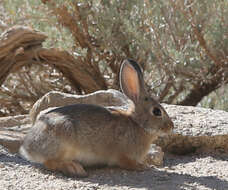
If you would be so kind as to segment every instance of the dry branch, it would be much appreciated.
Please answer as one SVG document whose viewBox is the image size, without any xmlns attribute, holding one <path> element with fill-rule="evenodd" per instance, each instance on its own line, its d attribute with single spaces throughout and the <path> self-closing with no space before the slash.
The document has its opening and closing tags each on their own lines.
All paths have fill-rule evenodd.
<svg viewBox="0 0 228 190">
<path fill-rule="evenodd" d="M 22 56 L 19 55 L 24 54 L 24 51 L 27 51 L 33 48 L 36 48 L 41 47 L 41 43 L 46 39 L 45 35 L 39 32 L 37 32 L 29 28 L 21 26 L 15 26 L 3 33 L 0 37 L 0 85 L 3 83 L 8 75 L 12 70 L 15 65 L 16 61 L 16 57 L 17 58 Z M 27 57 L 24 57 L 25 61 L 28 62 Z"/>
<path fill-rule="evenodd" d="M 58 69 L 69 80 L 73 87 L 78 87 L 82 91 L 89 93 L 102 89 L 107 89 L 104 79 L 101 75 L 96 74 L 96 71 L 90 68 L 79 58 L 76 59 L 71 55 L 67 52 L 56 49 L 50 49 L 42 48 L 42 43 L 46 39 L 45 35 L 30 28 L 19 26 L 17 26 L 10 29 L 1 35 L 0 40 L 0 85 L 4 82 L 9 73 L 13 72 L 25 65 L 34 64 L 47 64 Z"/>
</svg>

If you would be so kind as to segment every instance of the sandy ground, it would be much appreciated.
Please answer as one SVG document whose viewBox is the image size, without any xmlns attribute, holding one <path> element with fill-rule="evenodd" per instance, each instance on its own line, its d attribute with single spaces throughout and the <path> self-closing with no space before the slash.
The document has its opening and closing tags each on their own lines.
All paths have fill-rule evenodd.
<svg viewBox="0 0 228 190">
<path fill-rule="evenodd" d="M 142 189 L 165 190 L 180 190 L 184 189 L 189 190 L 228 190 L 228 158 L 226 154 L 214 155 L 209 155 L 205 154 L 197 155 L 180 156 L 166 155 L 164 162 L 164 167 L 160 168 L 153 168 L 147 171 L 142 172 L 128 171 L 122 170 L 115 168 L 91 169 L 89 171 L 89 177 L 84 179 L 72 178 L 68 178 L 60 174 L 53 173 L 42 168 L 42 166 L 32 164 L 15 155 L 8 154 L 4 149 L 0 148 L 0 190 L 17 190 L 21 189 L 26 190 L 38 190 L 36 189 L 45 190 L 60 190 L 81 189 L 92 190 L 103 189 L 107 190 L 132 189 Z"/>
</svg>

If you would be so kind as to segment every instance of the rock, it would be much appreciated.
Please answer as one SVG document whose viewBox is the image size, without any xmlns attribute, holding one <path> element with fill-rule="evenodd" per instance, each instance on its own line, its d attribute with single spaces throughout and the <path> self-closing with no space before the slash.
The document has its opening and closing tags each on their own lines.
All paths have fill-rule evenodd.
<svg viewBox="0 0 228 190">
<path fill-rule="evenodd" d="M 120 110 L 120 109 L 132 111 L 131 110 L 133 107 L 133 102 L 130 100 L 123 94 L 119 91 L 112 89 L 108 89 L 110 90 L 100 90 L 93 93 L 88 94 L 84 95 L 76 95 L 65 93 L 54 91 L 52 91 L 46 94 L 42 97 L 35 103 L 30 111 L 30 118 L 32 123 L 34 123 L 39 113 L 44 110 L 51 107 L 56 107 L 63 106 L 80 103 L 94 104 L 116 109 Z"/>
<path fill-rule="evenodd" d="M 17 116 L 1 117 L 0 118 L 0 125 L 1 129 L 6 128 L 17 126 L 20 126 L 21 125 L 30 123 L 30 121 L 28 117 L 28 115 L 19 115 Z"/>
<path fill-rule="evenodd" d="M 215 110 L 198 107 L 186 106 L 167 105 L 163 105 L 174 122 L 175 123 L 175 127 L 174 131 L 176 134 L 180 134 L 184 136 L 216 136 L 221 135 L 228 134 L 228 112 L 227 112 L 220 110 Z"/>
<path fill-rule="evenodd" d="M 217 110 L 208 109 L 197 107 L 185 106 L 167 105 L 163 105 L 168 113 L 172 119 L 175 125 L 173 133 L 165 138 L 159 138 L 155 143 L 163 148 L 163 150 L 176 154 L 186 154 L 196 152 L 223 152 L 228 153 L 228 112 Z"/>
<path fill-rule="evenodd" d="M 28 115 L 20 115 L 16 116 L 4 117 L 0 118 L 0 144 L 7 148 L 11 153 L 17 153 L 23 139 L 25 135 L 31 126 L 29 123 L 30 123 L 30 119 L 29 119 Z"/>
</svg>

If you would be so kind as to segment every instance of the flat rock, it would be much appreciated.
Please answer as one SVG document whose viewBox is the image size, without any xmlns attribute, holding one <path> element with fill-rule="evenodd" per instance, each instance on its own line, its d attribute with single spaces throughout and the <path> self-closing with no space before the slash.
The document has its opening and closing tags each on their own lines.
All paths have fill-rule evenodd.
<svg viewBox="0 0 228 190">
<path fill-rule="evenodd" d="M 187 106 L 165 105 L 163 103 L 163 105 L 175 124 L 174 133 L 183 135 L 184 136 L 211 136 L 224 135 L 228 135 L 228 112 L 227 112 L 220 110 L 215 110 L 198 107 Z"/>
<path fill-rule="evenodd" d="M 228 153 L 228 112 L 217 110 L 208 109 L 197 107 L 185 106 L 167 105 L 163 105 L 172 119 L 174 123 L 174 129 L 173 133 L 165 138 L 159 137 L 155 143 L 163 148 L 163 150 L 171 153 L 183 155 L 196 152 L 223 152 Z"/>
</svg>

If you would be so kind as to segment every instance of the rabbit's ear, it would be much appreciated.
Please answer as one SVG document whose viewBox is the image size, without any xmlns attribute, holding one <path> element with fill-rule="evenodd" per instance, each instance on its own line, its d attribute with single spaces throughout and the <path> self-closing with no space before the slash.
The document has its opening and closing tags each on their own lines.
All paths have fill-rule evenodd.
<svg viewBox="0 0 228 190">
<path fill-rule="evenodd" d="M 139 66 L 135 61 L 131 60 L 124 60 L 121 67 L 120 72 L 120 85 L 122 90 L 124 94 L 130 98 L 135 104 L 139 99 L 140 95 L 140 91 L 142 83 L 142 74 L 141 70 Z"/>
</svg>

